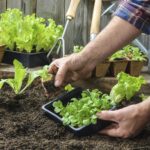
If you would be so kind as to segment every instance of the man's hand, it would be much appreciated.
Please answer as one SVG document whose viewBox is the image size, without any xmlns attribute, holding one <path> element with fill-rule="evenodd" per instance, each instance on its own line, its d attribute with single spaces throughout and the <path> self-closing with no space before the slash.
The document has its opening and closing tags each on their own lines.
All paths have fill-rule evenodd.
<svg viewBox="0 0 150 150">
<path fill-rule="evenodd" d="M 92 41 L 88 43 L 80 53 L 75 54 L 59 59 L 56 60 L 51 64 L 49 69 L 50 73 L 55 73 L 56 75 L 55 82 L 55 86 L 61 86 L 64 82 L 68 82 L 72 80 L 76 80 L 90 77 L 91 73 L 91 72 L 98 63 L 103 61 L 109 56 L 115 52 L 116 50 L 121 48 L 126 44 L 131 41 L 137 36 L 140 34 L 140 31 L 129 23 L 118 17 L 113 17 L 113 18 L 104 30 L 102 30 L 96 38 Z"/>
<path fill-rule="evenodd" d="M 102 119 L 103 120 L 109 120 L 114 122 L 112 124 L 101 131 L 100 130 L 100 134 L 103 134 L 115 137 L 119 137 L 124 138 L 134 137 L 139 134 L 148 122 L 150 120 L 149 115 L 150 108 L 147 108 L 144 101 L 144 103 L 141 103 L 134 105 L 129 106 L 119 110 L 113 111 L 104 111 L 100 113 L 97 114 L 98 118 Z"/>
<path fill-rule="evenodd" d="M 91 76 L 92 71 L 96 65 L 96 62 L 95 64 L 93 60 L 92 63 L 86 56 L 82 56 L 82 54 L 80 53 L 76 54 L 74 54 L 58 59 L 54 60 L 51 64 L 49 68 L 49 72 L 55 74 L 56 74 L 55 79 L 55 85 L 56 87 L 60 86 L 64 83 L 69 83 L 67 82 L 75 81 L 81 79 L 85 79 Z"/>
</svg>

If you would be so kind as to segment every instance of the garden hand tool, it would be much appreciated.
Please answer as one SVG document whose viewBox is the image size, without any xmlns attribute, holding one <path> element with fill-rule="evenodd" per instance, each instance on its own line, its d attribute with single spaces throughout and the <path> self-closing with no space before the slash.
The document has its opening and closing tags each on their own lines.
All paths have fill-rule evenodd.
<svg viewBox="0 0 150 150">
<path fill-rule="evenodd" d="M 117 2 L 113 2 L 105 11 L 102 11 L 104 12 L 100 15 L 103 16 L 109 12 L 109 13 L 113 13 L 115 10 L 117 6 Z"/>
<path fill-rule="evenodd" d="M 137 39 L 136 39 L 132 41 L 133 44 L 138 47 L 141 51 L 147 55 L 148 55 L 148 51 L 144 45 Z"/>
<path fill-rule="evenodd" d="M 50 57 L 50 55 L 53 51 L 57 49 L 56 54 L 59 55 L 60 55 L 60 52 L 63 57 L 64 57 L 66 53 L 65 50 L 65 42 L 64 38 L 68 27 L 70 22 L 71 21 L 75 18 L 76 12 L 77 9 L 79 4 L 80 0 L 71 0 L 71 2 L 68 10 L 66 14 L 66 21 L 67 19 L 65 26 L 62 36 L 62 37 L 59 38 L 55 43 L 51 49 L 47 56 L 48 60 Z M 59 50 L 63 49 L 62 50 L 62 51 Z"/>
<path fill-rule="evenodd" d="M 100 22 L 101 18 L 100 20 L 102 9 L 102 0 L 95 0 L 93 12 L 92 20 L 91 24 L 90 37 L 90 41 L 94 40 L 96 37 L 100 30 Z"/>
<path fill-rule="evenodd" d="M 91 26 L 90 37 L 90 41 L 94 40 L 100 31 L 101 16 L 102 10 L 102 0 L 95 0 L 95 2 L 93 12 L 92 21 Z M 92 77 L 95 77 L 97 70 L 97 68 L 101 68 L 99 67 L 95 66 L 97 67 L 93 70 L 92 75 Z M 101 71 L 97 71 L 99 72 L 101 72 Z"/>
</svg>

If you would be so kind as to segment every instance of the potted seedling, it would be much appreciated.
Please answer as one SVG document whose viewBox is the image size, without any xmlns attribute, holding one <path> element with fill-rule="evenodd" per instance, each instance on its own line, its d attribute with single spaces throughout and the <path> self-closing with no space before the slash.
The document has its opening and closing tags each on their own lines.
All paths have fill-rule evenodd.
<svg viewBox="0 0 150 150">
<path fill-rule="evenodd" d="M 143 84 L 145 84 L 145 81 L 143 77 L 133 77 L 125 73 L 122 72 L 117 75 L 118 82 L 112 89 L 110 93 L 111 94 L 105 94 L 100 91 L 97 89 L 90 90 L 88 89 L 82 90 L 84 89 L 78 88 L 72 89 L 71 91 L 56 98 L 50 102 L 42 106 L 42 108 L 46 113 L 47 114 L 55 120 L 62 123 L 69 129 L 73 132 L 78 135 L 88 135 L 97 132 L 105 127 L 110 124 L 110 122 L 97 119 L 96 113 L 102 111 L 102 110 L 117 109 L 121 107 L 125 107 L 124 102 L 131 102 L 132 98 L 140 89 Z"/>
<path fill-rule="evenodd" d="M 95 72 L 95 76 L 98 77 L 105 77 L 107 73 L 110 66 L 110 62 L 108 60 L 104 60 L 106 61 L 99 63 L 96 67 Z"/>
<path fill-rule="evenodd" d="M 20 10 L 16 9 L 9 9 L 5 12 L 0 14 L 0 42 L 2 39 L 6 45 L 7 51 L 6 49 L 3 61 L 5 63 L 12 64 L 14 59 L 16 59 L 23 63 L 24 67 L 30 67 L 42 66 L 49 63 L 46 56 L 48 52 L 53 45 L 54 43 L 62 33 L 63 31 L 63 27 L 59 25 L 57 26 L 54 20 L 50 19 L 48 19 L 48 23 L 46 26 L 46 21 L 44 18 L 36 17 L 35 14 L 31 15 L 23 16 L 22 12 Z"/>
<path fill-rule="evenodd" d="M 135 76 L 139 76 L 142 68 L 144 64 L 147 60 L 147 56 L 141 52 L 139 48 L 131 45 L 129 45 L 123 48 L 123 50 L 124 50 L 126 54 L 126 58 L 127 57 L 129 61 L 126 72 L 130 74 L 131 75 Z"/>
<path fill-rule="evenodd" d="M 125 72 L 128 62 L 126 56 L 125 57 L 125 52 L 122 50 L 120 50 L 118 51 L 112 55 L 109 59 L 110 63 L 111 63 L 110 66 L 110 72 L 111 76 L 117 76 L 117 74 L 123 71 L 124 72 Z"/>
</svg>

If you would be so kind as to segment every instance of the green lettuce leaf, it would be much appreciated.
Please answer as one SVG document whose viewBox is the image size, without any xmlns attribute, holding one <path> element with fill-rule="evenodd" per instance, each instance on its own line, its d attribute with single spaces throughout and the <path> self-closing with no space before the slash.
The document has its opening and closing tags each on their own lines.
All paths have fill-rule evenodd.
<svg viewBox="0 0 150 150">
<path fill-rule="evenodd" d="M 112 102 L 110 102 L 114 105 L 115 105 L 121 102 L 121 101 L 127 99 L 125 100 L 130 100 L 140 89 L 142 85 L 146 83 L 146 82 L 142 76 L 138 77 L 134 77 L 127 74 L 123 72 L 122 72 L 117 75 L 118 82 L 112 89 L 110 93 L 110 97 Z"/>
<path fill-rule="evenodd" d="M 77 45 L 73 47 L 73 52 L 75 53 L 79 53 L 81 51 L 83 51 L 81 50 L 85 47 Z"/>
<path fill-rule="evenodd" d="M 43 80 L 41 81 L 51 80 L 53 76 L 53 75 L 48 73 L 48 66 L 44 66 L 43 69 L 38 70 L 29 72 L 28 75 L 28 79 L 26 85 L 21 91 L 20 93 L 24 92 L 33 82 L 33 81 L 39 77 Z"/>
<path fill-rule="evenodd" d="M 103 93 L 97 89 L 93 89 L 95 90 L 84 90 L 81 95 L 81 98 L 72 98 L 70 102 L 65 106 L 62 105 L 64 104 L 60 100 L 53 103 L 54 111 L 62 116 L 62 120 L 64 125 L 70 125 L 74 127 L 77 127 L 86 126 L 92 123 L 92 124 L 96 124 L 97 120 L 97 118 L 96 113 L 101 111 L 102 110 L 110 109 L 111 105 L 110 104 L 110 99 L 109 95 L 105 94 L 101 94 Z"/>
<path fill-rule="evenodd" d="M 28 73 L 26 68 L 24 68 L 24 67 L 18 60 L 14 60 L 13 62 L 14 66 L 15 74 L 13 79 L 2 79 L 0 82 L 0 89 L 2 88 L 5 83 L 6 83 L 14 90 L 15 94 L 20 94 L 24 92 L 33 82 L 36 78 L 40 77 L 43 81 L 47 80 L 51 80 L 53 77 L 53 75 L 48 73 L 48 66 L 44 66 L 42 69 L 34 71 L 29 72 L 28 70 Z M 27 78 L 27 81 L 25 86 L 23 88 L 22 85 L 25 78 Z"/>
<path fill-rule="evenodd" d="M 13 79 L 7 79 L 3 80 L 3 78 L 0 82 L 0 88 L 2 88 L 4 84 L 5 83 L 6 83 L 14 90 L 15 94 L 19 94 L 22 87 L 23 80 L 25 79 L 26 75 L 27 75 L 26 70 L 18 60 L 14 60 L 13 65 L 14 63 L 15 74 Z"/>
<path fill-rule="evenodd" d="M 23 16 L 22 12 L 18 9 L 9 9 L 3 13 L 0 14 L 0 43 L 5 44 L 10 50 L 14 50 L 15 49 L 20 52 L 24 52 L 28 53 L 35 52 L 43 51 L 43 50 L 47 52 L 52 47 L 54 43 L 62 34 L 63 30 L 63 26 L 59 25 L 56 25 L 55 21 L 51 19 L 48 20 L 48 25 L 46 26 L 45 22 L 46 22 L 44 18 L 38 17 L 35 16 L 35 14 L 24 16 Z"/>
</svg>

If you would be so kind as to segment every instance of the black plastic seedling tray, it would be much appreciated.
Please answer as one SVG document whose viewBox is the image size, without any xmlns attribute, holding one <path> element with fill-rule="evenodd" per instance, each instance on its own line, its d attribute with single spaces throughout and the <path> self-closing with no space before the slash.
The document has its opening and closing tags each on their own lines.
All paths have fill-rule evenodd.
<svg viewBox="0 0 150 150">
<path fill-rule="evenodd" d="M 71 91 L 72 92 L 65 93 L 62 95 L 56 98 L 50 102 L 42 106 L 42 108 L 47 115 L 51 118 L 57 122 L 59 122 L 63 124 L 63 123 L 62 119 L 60 115 L 54 112 L 53 102 L 60 100 L 61 100 L 64 105 L 66 105 L 69 101 L 70 103 L 71 98 L 75 98 L 73 97 L 80 98 L 81 96 L 82 90 L 81 88 L 77 88 Z M 93 124 L 86 126 L 84 126 L 77 128 L 70 126 L 66 126 L 67 130 L 68 129 L 75 134 L 79 136 L 90 135 L 95 133 L 99 131 L 109 125 L 112 122 L 101 120 L 97 120 L 97 124 Z"/>
<path fill-rule="evenodd" d="M 3 63 L 9 64 L 13 64 L 13 60 L 16 59 L 22 63 L 25 67 L 31 68 L 35 67 L 42 66 L 49 64 L 49 62 L 47 58 L 47 54 L 46 52 L 30 53 L 26 53 L 14 51 L 6 50 L 5 51 L 3 59 Z"/>
</svg>

